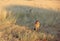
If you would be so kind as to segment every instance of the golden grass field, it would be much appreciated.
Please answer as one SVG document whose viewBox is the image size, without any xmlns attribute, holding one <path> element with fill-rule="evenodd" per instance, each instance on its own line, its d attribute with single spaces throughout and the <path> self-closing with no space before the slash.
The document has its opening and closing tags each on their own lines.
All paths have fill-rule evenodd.
<svg viewBox="0 0 60 41">
<path fill-rule="evenodd" d="M 0 41 L 60 41 L 60 6 L 59 8 L 60 3 L 59 5 L 60 1 L 53 1 L 55 0 L 51 1 L 44 0 L 40 1 L 42 0 L 19 0 L 21 1 L 17 0 L 18 1 L 14 0 L 1 0 L 0 3 Z M 39 20 L 40 24 L 41 24 L 39 30 L 38 31 L 34 30 L 34 24 L 36 20 Z"/>
</svg>

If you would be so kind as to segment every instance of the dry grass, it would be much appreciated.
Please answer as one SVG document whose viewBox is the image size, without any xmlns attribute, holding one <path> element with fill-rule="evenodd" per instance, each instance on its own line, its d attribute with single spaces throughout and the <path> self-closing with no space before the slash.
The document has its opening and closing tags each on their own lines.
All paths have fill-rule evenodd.
<svg viewBox="0 0 60 41">
<path fill-rule="evenodd" d="M 42 40 L 43 41 L 45 39 L 48 41 L 54 39 L 55 36 L 51 34 L 47 34 L 42 32 L 38 32 L 33 30 L 31 30 L 27 27 L 23 26 L 14 25 L 12 26 L 7 28 L 0 32 L 0 41 L 36 41 L 40 40 L 38 41 Z"/>
<path fill-rule="evenodd" d="M 32 16 L 28 14 L 21 14 L 19 13 L 19 14 L 17 14 L 17 16 L 14 16 L 12 14 L 7 17 L 4 18 L 0 17 L 2 18 L 2 21 L 0 21 L 0 41 L 54 41 L 56 37 L 56 34 L 53 33 L 53 34 L 49 32 L 53 32 L 52 31 L 48 29 L 49 33 L 46 33 L 47 31 L 46 32 L 43 30 L 36 31 L 30 28 L 32 26 L 32 28 L 34 27 L 31 22 L 33 22 L 34 19 L 32 20 L 32 18 L 30 18 L 27 15 Z M 39 14 L 36 16 L 36 14 L 33 14 L 33 16 L 36 18 L 36 17 L 39 18 L 40 17 Z M 29 24 L 27 23 L 27 20 L 30 21 Z M 51 22 L 49 22 L 51 20 L 47 21 L 48 23 L 47 24 Z M 43 17 L 41 16 L 42 18 L 44 17 L 44 14 Z M 18 20 L 18 19 L 21 19 L 21 20 Z M 17 24 L 17 22 L 20 24 Z M 47 30 L 46 28 L 45 30 Z M 28 24 L 28 27 L 27 24 Z M 43 29 L 43 28 L 40 28 Z M 49 15 L 47 14 L 47 15 Z M 19 17 L 19 16 L 21 16 Z M 24 25 L 22 26 L 22 25 Z M 7 16 L 7 15 L 6 15 Z M 26 16 L 25 16 L 26 15 Z M 3 16 L 4 17 L 4 16 Z M 18 16 L 18 17 L 17 17 Z M 37 16 L 38 16 L 38 17 Z M 42 25 L 43 26 L 43 25 Z"/>
</svg>

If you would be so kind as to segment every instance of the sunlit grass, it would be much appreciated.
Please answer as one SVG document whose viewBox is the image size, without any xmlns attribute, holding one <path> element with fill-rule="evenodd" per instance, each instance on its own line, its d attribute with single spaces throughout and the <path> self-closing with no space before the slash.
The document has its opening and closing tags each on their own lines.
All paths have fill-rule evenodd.
<svg viewBox="0 0 60 41">
<path fill-rule="evenodd" d="M 39 32 L 32 30 L 30 30 L 30 29 L 23 26 L 13 25 L 12 27 L 6 28 L 3 32 L 2 30 L 3 33 L 0 38 L 1 41 L 3 40 L 8 41 L 13 41 L 11 40 L 16 41 L 16 39 L 19 41 L 31 41 L 42 40 L 43 41 L 45 39 L 49 41 L 49 40 L 54 39 L 55 36 L 51 34 L 47 34 L 43 32 Z"/>
</svg>

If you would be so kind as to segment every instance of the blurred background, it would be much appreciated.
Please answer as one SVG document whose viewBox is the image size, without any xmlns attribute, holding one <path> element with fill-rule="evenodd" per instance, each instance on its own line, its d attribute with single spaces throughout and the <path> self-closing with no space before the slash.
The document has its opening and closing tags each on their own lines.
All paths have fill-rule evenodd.
<svg viewBox="0 0 60 41">
<path fill-rule="evenodd" d="M 55 35 L 56 36 L 54 37 L 59 36 L 58 38 L 60 38 L 60 0 L 0 0 L 0 31 L 5 30 L 8 28 L 9 29 L 10 29 L 12 26 L 12 30 L 14 26 L 15 27 L 17 24 L 19 28 L 20 26 L 26 26 L 26 29 L 28 26 L 29 29 L 33 30 L 34 26 L 34 22 L 37 20 L 39 20 L 39 21 L 41 24 L 40 31 L 46 33 Z M 18 29 L 18 28 L 17 27 L 17 29 Z M 22 28 L 20 28 L 20 29 L 21 29 Z M 15 30 L 16 29 L 14 29 L 14 30 Z M 22 29 L 22 31 L 23 31 L 23 30 Z M 19 32 L 19 31 L 18 30 L 18 32 Z M 34 32 L 34 33 L 35 33 L 36 32 Z M 41 34 L 41 33 L 40 32 L 40 34 Z M 0 36 L 1 36 L 1 35 L 0 34 Z M 9 38 L 10 38 L 10 37 L 9 36 Z M 24 37 L 24 39 L 25 39 L 25 38 Z M 27 40 L 26 39 L 26 41 L 27 41 Z M 31 41 L 32 41 L 32 40 L 31 39 Z M 10 28 L 9 28 L 9 27 L 10 27 Z M 9 31 L 9 30 L 8 30 L 8 31 Z M 33 31 L 32 31 L 32 32 L 33 32 Z"/>
</svg>

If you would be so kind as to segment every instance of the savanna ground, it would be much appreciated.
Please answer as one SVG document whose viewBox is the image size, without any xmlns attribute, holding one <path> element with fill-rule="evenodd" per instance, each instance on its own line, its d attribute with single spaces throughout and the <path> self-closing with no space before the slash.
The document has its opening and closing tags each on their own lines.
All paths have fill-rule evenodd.
<svg viewBox="0 0 60 41">
<path fill-rule="evenodd" d="M 50 11 L 50 9 L 38 8 L 31 7 L 25 6 L 12 5 L 10 6 L 4 7 L 4 10 L 3 8 L 1 15 L 3 16 L 0 16 L 0 41 L 60 41 L 59 38 L 60 40 L 60 12 L 59 11 L 55 11 L 51 9 Z M 32 28 L 34 28 L 34 23 L 38 18 L 39 22 L 40 20 L 41 26 L 39 31 L 36 31 Z"/>
</svg>

